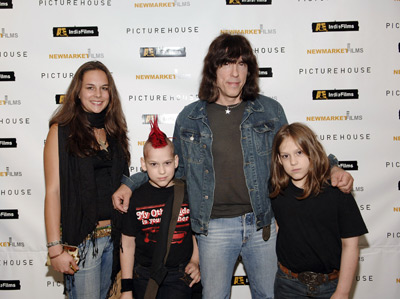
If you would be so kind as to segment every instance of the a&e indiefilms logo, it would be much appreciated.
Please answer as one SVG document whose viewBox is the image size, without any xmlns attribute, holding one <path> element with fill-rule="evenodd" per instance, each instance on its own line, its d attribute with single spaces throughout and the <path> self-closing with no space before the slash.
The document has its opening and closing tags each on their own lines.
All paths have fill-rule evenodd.
<svg viewBox="0 0 400 299">
<path fill-rule="evenodd" d="M 0 0 L 0 9 L 9 9 L 13 8 L 12 0 Z"/>
<path fill-rule="evenodd" d="M 17 143 L 16 138 L 0 138 L 0 148 L 15 148 L 17 147 Z"/>
<path fill-rule="evenodd" d="M 21 289 L 21 285 L 19 280 L 0 280 L 0 290 L 19 290 Z"/>
<path fill-rule="evenodd" d="M 152 57 L 186 57 L 186 48 L 184 47 L 141 47 L 140 50 L 140 57 L 147 57 L 145 58 Z"/>
<path fill-rule="evenodd" d="M 347 89 L 339 90 L 333 89 L 335 90 L 313 90 L 312 95 L 312 99 L 315 100 L 346 100 L 358 99 L 359 97 L 358 90 L 356 89 Z"/>
<path fill-rule="evenodd" d="M 226 0 L 226 5 L 270 5 L 272 4 L 272 0 Z"/>
<path fill-rule="evenodd" d="M 14 81 L 16 80 L 15 75 L 16 74 L 12 71 L 0 71 L 0 82 L 3 81 Z"/>
<path fill-rule="evenodd" d="M 82 37 L 99 36 L 98 26 L 90 26 L 88 27 L 53 27 L 53 37 Z"/>
<path fill-rule="evenodd" d="M 338 164 L 339 167 L 345 170 L 350 171 L 358 170 L 358 162 L 356 161 L 339 161 Z"/>
<path fill-rule="evenodd" d="M 19 219 L 18 209 L 10 209 L 8 210 L 0 210 L 0 219 Z"/>
<path fill-rule="evenodd" d="M 358 21 L 335 21 L 333 22 L 320 22 L 312 23 L 312 32 L 326 32 L 345 31 L 359 31 L 359 26 Z"/>
<path fill-rule="evenodd" d="M 66 96 L 65 94 L 57 94 L 55 97 L 56 104 L 63 104 Z"/>
</svg>

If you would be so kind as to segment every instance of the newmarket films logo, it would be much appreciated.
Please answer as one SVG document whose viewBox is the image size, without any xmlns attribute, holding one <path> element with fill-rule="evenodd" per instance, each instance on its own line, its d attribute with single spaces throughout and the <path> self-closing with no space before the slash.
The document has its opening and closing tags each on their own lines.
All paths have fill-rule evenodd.
<svg viewBox="0 0 400 299">
<path fill-rule="evenodd" d="M 140 50 L 140 57 L 186 57 L 186 48 L 184 47 L 141 47 Z"/>
<path fill-rule="evenodd" d="M 319 116 L 306 116 L 306 121 L 353 121 L 362 120 L 362 115 L 350 115 L 350 111 L 346 111 L 346 115 L 339 115 Z"/>
<path fill-rule="evenodd" d="M 177 116 L 177 114 L 143 114 L 142 117 L 142 124 L 150 124 L 150 121 L 154 121 L 156 116 L 158 119 L 158 123 L 161 124 L 174 124 Z"/>
<path fill-rule="evenodd" d="M 14 81 L 16 80 L 15 75 L 16 74 L 12 71 L 0 71 L 0 82 L 3 81 Z"/>
<path fill-rule="evenodd" d="M 359 54 L 364 52 L 364 49 L 362 48 L 352 48 L 350 43 L 347 43 L 347 47 L 345 48 L 329 48 L 311 49 L 307 49 L 307 54 Z"/>
<path fill-rule="evenodd" d="M 1 242 L 0 240 L 0 248 L 3 247 L 25 247 L 24 242 L 13 242 L 12 237 L 9 237 L 9 240 L 5 242 Z"/>
<path fill-rule="evenodd" d="M 10 209 L 8 210 L 0 210 L 0 219 L 19 219 L 18 209 Z"/>
<path fill-rule="evenodd" d="M 0 148 L 17 148 L 17 142 L 16 138 L 0 138 Z"/>
<path fill-rule="evenodd" d="M 180 26 L 182 27 L 144 27 L 130 28 L 126 28 L 126 34 L 178 34 L 182 34 L 186 33 L 190 34 L 195 33 L 199 33 L 199 27 L 197 26 L 188 26 L 184 27 Z"/>
<path fill-rule="evenodd" d="M 6 29 L 5 28 L 1 28 L 0 38 L 18 38 L 18 33 L 10 33 L 6 32 Z"/>
<path fill-rule="evenodd" d="M 220 30 L 220 34 L 226 33 L 233 34 L 246 34 L 251 35 L 251 34 L 255 35 L 264 34 L 276 34 L 277 32 L 278 31 L 274 28 L 264 28 L 264 24 L 260 24 L 259 28 L 249 29 L 222 29 Z"/>
<path fill-rule="evenodd" d="M 21 105 L 21 100 L 10 100 L 8 97 L 8 95 L 6 95 L 5 94 L 4 99 L 0 99 L 0 106 L 6 106 L 4 105 L 10 106 L 14 106 L 12 105 L 18 106 L 16 105 Z"/>
<path fill-rule="evenodd" d="M 261 67 L 263 68 L 259 68 L 259 76 L 260 78 L 273 77 L 273 75 L 272 68 L 270 67 Z"/>
<path fill-rule="evenodd" d="M 191 1 L 181 1 L 173 0 L 175 1 L 165 2 L 154 2 L 146 3 L 142 2 L 136 3 L 134 4 L 134 8 L 165 8 L 184 7 L 189 7 L 191 3 L 189 2 Z"/>
<path fill-rule="evenodd" d="M 249 285 L 249 281 L 247 276 L 233 276 L 232 278 L 231 285 L 235 286 L 238 285 Z"/>
<path fill-rule="evenodd" d="M 338 166 L 345 170 L 349 171 L 358 170 L 358 162 L 356 161 L 339 161 L 338 164 Z"/>
<path fill-rule="evenodd" d="M 12 171 L 10 171 L 9 166 L 8 168 L 7 166 L 5 171 L 0 171 L 0 177 L 5 177 L 18 176 L 22 176 L 22 172 L 16 171 L 18 172 Z"/>
<path fill-rule="evenodd" d="M 315 100 L 347 100 L 358 99 L 359 97 L 358 90 L 356 89 L 347 89 L 339 90 L 333 89 L 335 90 L 313 90 L 312 95 L 312 99 Z"/>
<path fill-rule="evenodd" d="M 21 289 L 21 285 L 19 280 L 0 280 L 0 290 L 19 290 Z"/>
<path fill-rule="evenodd" d="M 86 53 L 65 53 L 49 54 L 49 59 L 95 59 L 104 58 L 104 54 L 102 53 L 92 53 L 92 49 L 91 51 L 90 47 Z"/>
<path fill-rule="evenodd" d="M 76 1 L 78 0 L 71 1 L 67 1 L 47 0 L 39 0 L 39 6 L 89 6 L 111 6 L 112 2 L 112 0 L 82 0 Z"/>
<path fill-rule="evenodd" d="M 359 31 L 359 26 L 358 21 L 336 21 L 334 22 L 320 22 L 312 23 L 312 32 L 328 32 L 347 31 Z"/>
<path fill-rule="evenodd" d="M 13 8 L 12 0 L 0 0 L 0 9 L 9 9 Z"/>
<path fill-rule="evenodd" d="M 98 27 L 96 26 L 90 26 L 88 27 L 53 27 L 53 37 L 82 37 L 99 36 Z"/>
<path fill-rule="evenodd" d="M 272 4 L 272 0 L 226 0 L 226 5 L 270 5 Z"/>
<path fill-rule="evenodd" d="M 63 104 L 65 99 L 65 96 L 67 95 L 63 94 L 59 94 L 55 96 L 55 97 L 56 104 Z"/>
</svg>

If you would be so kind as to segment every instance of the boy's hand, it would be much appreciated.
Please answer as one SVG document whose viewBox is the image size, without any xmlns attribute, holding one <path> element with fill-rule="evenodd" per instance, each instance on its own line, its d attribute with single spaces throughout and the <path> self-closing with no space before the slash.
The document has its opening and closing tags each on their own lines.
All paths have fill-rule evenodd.
<svg viewBox="0 0 400 299">
<path fill-rule="evenodd" d="M 351 174 L 336 166 L 333 166 L 331 170 L 331 183 L 333 187 L 338 187 L 341 191 L 345 193 L 349 193 L 352 191 L 354 179 L 351 175 Z"/>
<path fill-rule="evenodd" d="M 193 279 L 189 286 L 190 287 L 194 286 L 193 285 L 201 280 L 201 276 L 199 266 L 200 265 L 196 262 L 190 261 L 185 268 L 185 273 L 189 274 L 192 279 Z"/>
<path fill-rule="evenodd" d="M 128 209 L 129 205 L 130 198 L 132 194 L 132 193 L 131 189 L 127 186 L 123 184 L 121 184 L 121 185 L 117 190 L 112 196 L 112 200 L 114 208 L 115 209 L 122 213 L 126 213 Z"/>
</svg>

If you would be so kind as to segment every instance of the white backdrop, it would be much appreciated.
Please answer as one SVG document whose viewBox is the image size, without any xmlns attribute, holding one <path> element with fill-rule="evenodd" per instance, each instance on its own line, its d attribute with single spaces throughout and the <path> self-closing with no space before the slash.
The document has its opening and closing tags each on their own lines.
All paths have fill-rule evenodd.
<svg viewBox="0 0 400 299">
<path fill-rule="evenodd" d="M 143 142 L 148 134 L 147 116 L 157 114 L 161 120 L 161 128 L 172 136 L 175 117 L 184 106 L 197 99 L 202 62 L 211 41 L 221 32 L 242 33 L 251 41 L 264 77 L 260 78 L 261 92 L 278 100 L 285 109 L 289 122 L 305 122 L 315 130 L 328 153 L 334 153 L 355 178 L 354 194 L 370 233 L 361 239 L 359 269 L 354 279 L 354 298 L 400 298 L 400 207 L 399 203 L 400 181 L 399 133 L 400 111 L 400 1 L 396 0 L 271 0 L 193 0 L 189 1 L 147 0 L 60 0 L 24 1 L 0 0 L 0 298 L 63 298 L 62 278 L 44 266 L 46 255 L 43 209 L 44 195 L 43 162 L 42 155 L 50 116 L 57 106 L 57 99 L 64 94 L 75 71 L 84 62 L 97 59 L 105 63 L 112 72 L 118 87 L 128 122 L 132 156 L 131 172 L 138 171 Z M 240 263 L 235 274 L 232 298 L 251 298 L 243 268 Z M 141 53 L 147 55 L 155 54 L 162 57 L 141 57 Z"/>
</svg>

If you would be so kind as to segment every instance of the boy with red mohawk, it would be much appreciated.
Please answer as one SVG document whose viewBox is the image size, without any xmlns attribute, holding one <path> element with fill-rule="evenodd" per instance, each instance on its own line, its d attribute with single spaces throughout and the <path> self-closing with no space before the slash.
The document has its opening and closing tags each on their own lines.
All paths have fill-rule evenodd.
<svg viewBox="0 0 400 299">
<path fill-rule="evenodd" d="M 132 298 L 139 299 L 144 298 L 146 290 L 157 294 L 157 298 L 191 298 L 193 285 L 200 281 L 199 260 L 197 243 L 190 226 L 190 214 L 186 189 L 182 181 L 174 180 L 175 170 L 178 166 L 178 157 L 174 152 L 174 145 L 159 128 L 156 120 L 150 122 L 151 130 L 149 137 L 144 146 L 141 161 L 141 167 L 149 175 L 149 181 L 133 192 L 128 212 L 122 216 L 122 234 L 120 256 L 122 278 L 121 299 Z M 168 234 L 171 218 L 173 214 L 173 204 L 176 199 L 176 189 L 178 185 L 184 190 L 184 194 L 172 240 L 168 240 Z M 171 242 L 168 255 L 168 241 Z M 158 285 L 158 292 L 154 291 Z"/>
</svg>

